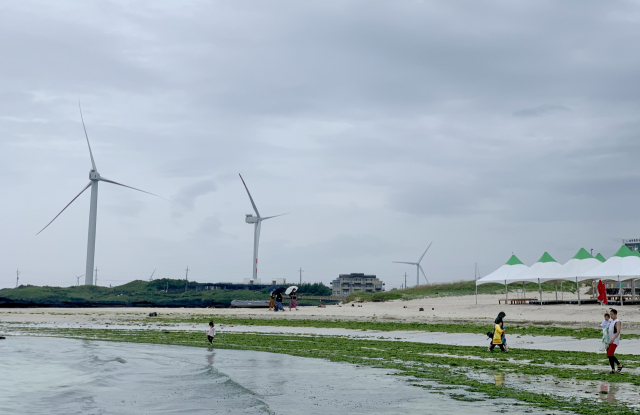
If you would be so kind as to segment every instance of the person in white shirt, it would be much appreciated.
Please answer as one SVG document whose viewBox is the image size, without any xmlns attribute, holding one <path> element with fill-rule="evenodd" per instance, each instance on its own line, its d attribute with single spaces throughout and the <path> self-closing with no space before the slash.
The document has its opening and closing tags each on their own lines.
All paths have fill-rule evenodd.
<svg viewBox="0 0 640 415">
<path fill-rule="evenodd" d="M 208 323 L 210 328 L 209 331 L 207 333 L 207 339 L 212 346 L 212 342 L 215 335 L 215 331 L 214 324 L 212 321 Z"/>
<path fill-rule="evenodd" d="M 610 313 L 612 320 L 608 328 L 609 332 L 609 337 L 610 341 L 609 346 L 607 350 L 607 356 L 609 360 L 610 365 L 612 369 L 611 374 L 619 372 L 623 369 L 623 366 L 614 355 L 616 349 L 619 344 L 621 331 L 621 323 L 617 316 L 617 310 L 611 308 Z M 617 364 L 617 370 L 615 365 Z"/>
<path fill-rule="evenodd" d="M 604 318 L 603 322 L 600 325 L 601 328 L 608 328 L 611 323 L 610 316 L 609 312 L 604 314 Z"/>
</svg>

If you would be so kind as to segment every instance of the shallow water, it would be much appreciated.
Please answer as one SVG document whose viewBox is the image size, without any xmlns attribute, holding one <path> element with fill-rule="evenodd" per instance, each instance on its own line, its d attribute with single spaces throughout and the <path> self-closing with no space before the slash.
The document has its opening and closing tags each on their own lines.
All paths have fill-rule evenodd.
<svg viewBox="0 0 640 415">
<path fill-rule="evenodd" d="M 28 413 L 33 414 L 254 414 L 440 414 L 445 406 L 449 414 L 466 414 L 471 410 L 477 415 L 489 414 L 495 411 L 495 400 L 483 402 L 462 402 L 449 398 L 448 393 L 466 393 L 462 390 L 434 393 L 411 385 L 401 377 L 390 376 L 390 371 L 341 363 L 262 352 L 225 350 L 161 345 L 151 345 L 35 337 L 9 337 L 0 343 L 0 414 Z M 511 407 L 508 412 L 543 414 L 540 410 L 524 407 Z M 508 405 L 514 401 L 503 400 L 499 405 Z"/>
</svg>

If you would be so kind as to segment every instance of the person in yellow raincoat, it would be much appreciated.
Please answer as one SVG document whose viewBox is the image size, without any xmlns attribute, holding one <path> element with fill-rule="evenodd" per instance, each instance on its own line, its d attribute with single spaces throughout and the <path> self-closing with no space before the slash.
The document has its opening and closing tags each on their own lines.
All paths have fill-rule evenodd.
<svg viewBox="0 0 640 415">
<path fill-rule="evenodd" d="M 497 346 L 502 350 L 500 351 L 506 352 L 502 339 L 502 336 L 505 331 L 502 327 L 501 324 L 495 324 L 494 329 L 493 341 L 488 350 L 491 351 Z"/>
</svg>

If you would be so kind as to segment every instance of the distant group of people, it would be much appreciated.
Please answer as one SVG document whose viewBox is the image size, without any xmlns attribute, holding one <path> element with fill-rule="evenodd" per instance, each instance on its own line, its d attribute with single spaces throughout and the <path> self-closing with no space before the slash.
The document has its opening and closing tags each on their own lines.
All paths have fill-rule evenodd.
<svg viewBox="0 0 640 415">
<path fill-rule="evenodd" d="M 271 292 L 270 296 L 269 309 L 271 311 L 285 311 L 282 303 L 283 299 L 282 293 L 282 289 L 276 289 Z M 298 310 L 297 301 L 297 289 L 294 288 L 288 295 L 290 300 L 289 304 L 289 308 L 290 312 L 293 309 Z"/>
<path fill-rule="evenodd" d="M 604 321 L 599 325 L 602 329 L 602 337 L 600 350 L 606 352 L 611 369 L 610 374 L 619 373 L 624 367 L 615 356 L 616 349 L 619 345 L 621 332 L 621 322 L 618 318 L 618 314 L 616 309 L 610 309 L 610 312 L 604 314 Z M 497 345 L 502 352 L 508 352 L 507 342 L 505 334 L 504 321 L 507 313 L 500 312 L 494 322 L 494 328 L 493 332 L 488 332 L 487 335 L 491 340 L 488 350 L 493 351 Z"/>
</svg>

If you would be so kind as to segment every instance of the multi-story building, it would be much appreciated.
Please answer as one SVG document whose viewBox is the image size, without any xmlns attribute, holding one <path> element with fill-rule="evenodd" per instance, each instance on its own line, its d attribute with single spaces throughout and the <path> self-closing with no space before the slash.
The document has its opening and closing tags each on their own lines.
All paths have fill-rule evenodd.
<svg viewBox="0 0 640 415">
<path fill-rule="evenodd" d="M 367 292 L 379 292 L 385 290 L 384 286 L 385 284 L 374 275 L 366 275 L 362 273 L 352 273 L 350 274 L 340 274 L 338 278 L 330 283 L 332 287 L 332 295 L 335 296 L 346 296 L 345 297 L 354 292 L 360 291 Z"/>
</svg>

